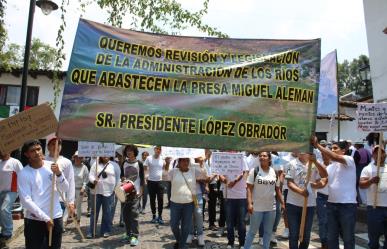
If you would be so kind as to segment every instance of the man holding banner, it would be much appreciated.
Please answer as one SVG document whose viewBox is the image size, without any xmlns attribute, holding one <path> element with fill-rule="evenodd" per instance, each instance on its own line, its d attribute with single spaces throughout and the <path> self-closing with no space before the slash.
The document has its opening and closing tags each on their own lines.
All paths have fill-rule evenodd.
<svg viewBox="0 0 387 249">
<path fill-rule="evenodd" d="M 367 216 L 368 232 L 369 242 L 368 244 L 370 249 L 379 249 L 379 241 L 380 237 L 384 234 L 384 238 L 385 240 L 383 248 L 387 248 L 387 180 L 386 153 L 384 148 L 378 145 L 373 148 L 372 158 L 373 156 L 374 161 L 372 162 L 362 170 L 360 178 L 360 188 L 367 189 Z M 377 176 L 377 168 L 378 154 L 379 146 L 381 151 L 380 162 L 380 167 L 379 176 Z M 375 191 L 377 191 L 377 202 L 376 207 L 373 207 L 375 199 Z M 376 190 L 376 186 L 380 184 L 379 188 Z"/>
<path fill-rule="evenodd" d="M 342 233 L 345 249 L 353 249 L 355 246 L 355 237 L 356 211 L 357 207 L 356 192 L 356 167 L 353 158 L 350 156 L 345 155 L 347 144 L 345 141 L 332 143 L 332 151 L 324 147 L 318 143 L 317 137 L 313 137 L 312 142 L 313 146 L 321 151 L 322 155 L 330 159 L 333 162 L 327 167 L 328 177 L 328 193 L 327 214 L 329 227 L 328 232 L 328 249 L 339 249 L 339 234 Z"/>
<path fill-rule="evenodd" d="M 63 224 L 62 215 L 62 211 L 59 200 L 59 195 L 58 191 L 64 192 L 68 192 L 69 184 L 62 173 L 58 164 L 43 160 L 43 156 L 41 144 L 38 140 L 34 140 L 23 145 L 22 152 L 28 159 L 29 164 L 20 171 L 18 185 L 21 203 L 26 210 L 25 224 L 24 232 L 26 249 L 33 249 L 48 248 L 49 240 L 49 230 L 52 229 L 52 245 L 50 248 L 61 249 Z M 53 202 L 54 203 L 53 220 L 49 217 L 50 212 L 51 188 L 53 179 L 55 179 L 54 173 L 56 176 L 56 185 Z"/>
</svg>

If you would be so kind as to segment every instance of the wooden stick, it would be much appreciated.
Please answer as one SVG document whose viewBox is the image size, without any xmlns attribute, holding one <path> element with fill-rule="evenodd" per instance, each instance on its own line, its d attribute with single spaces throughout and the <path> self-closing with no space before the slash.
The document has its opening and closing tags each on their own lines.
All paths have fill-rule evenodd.
<svg viewBox="0 0 387 249">
<path fill-rule="evenodd" d="M 85 240 L 85 238 L 80 228 L 80 226 L 76 218 L 75 218 L 73 213 L 71 212 L 69 212 L 70 216 L 73 221 L 74 222 L 75 222 L 76 227 L 81 237 L 81 240 Z M 64 200 L 65 204 L 68 209 L 69 211 L 70 209 L 70 207 L 67 201 L 66 199 L 65 201 L 63 194 L 58 189 L 58 192 L 63 200 Z"/>
<path fill-rule="evenodd" d="M 304 197 L 304 201 L 303 205 L 301 221 L 299 235 L 299 241 L 300 243 L 303 242 L 304 238 L 304 234 L 305 228 L 306 219 L 307 211 L 308 197 Z M 305 181 L 305 189 L 307 189 L 307 185 L 309 184 L 309 180 L 310 180 L 312 164 L 311 160 L 309 160 L 308 165 L 307 171 L 307 175 Z"/>
<path fill-rule="evenodd" d="M 96 235 L 96 230 L 97 224 L 96 226 L 97 221 L 96 212 L 96 201 L 97 191 L 97 187 L 98 181 L 95 185 L 94 190 L 94 209 L 93 214 L 94 212 L 94 217 L 93 236 L 95 239 Z M 98 169 L 99 161 L 99 157 L 96 157 L 95 178 L 96 181 L 98 177 Z"/>
<path fill-rule="evenodd" d="M 381 155 L 382 145 L 384 149 L 383 136 L 383 132 L 380 132 L 379 135 L 379 145 L 377 159 L 377 177 L 381 176 L 380 175 L 380 168 L 382 163 L 385 164 L 383 163 L 385 162 L 381 162 Z M 378 194 L 379 183 L 375 185 L 374 199 L 373 208 L 376 208 L 378 200 Z"/>
<path fill-rule="evenodd" d="M 54 203 L 54 196 L 56 181 L 56 176 L 53 172 L 52 180 L 52 184 L 50 202 L 50 219 L 52 223 L 53 221 Z M 54 163 L 56 164 L 58 159 L 59 149 L 58 142 L 59 138 L 57 136 L 55 143 L 54 159 Z M 53 246 L 52 245 L 52 239 L 53 227 L 50 227 L 49 230 L 49 247 Z"/>
</svg>

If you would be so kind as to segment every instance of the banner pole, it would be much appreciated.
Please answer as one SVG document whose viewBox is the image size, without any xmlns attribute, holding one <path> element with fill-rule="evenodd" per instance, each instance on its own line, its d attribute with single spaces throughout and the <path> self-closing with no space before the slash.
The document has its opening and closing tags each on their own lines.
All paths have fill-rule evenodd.
<svg viewBox="0 0 387 249">
<path fill-rule="evenodd" d="M 337 114 L 338 124 L 338 137 L 337 141 L 340 141 L 340 89 L 338 79 L 338 64 L 337 55 L 337 51 L 335 48 L 336 60 L 336 74 L 337 90 L 337 110 L 338 116 Z"/>
<path fill-rule="evenodd" d="M 377 177 L 381 176 L 380 175 L 380 168 L 382 163 L 385 164 L 383 163 L 385 162 L 381 162 L 381 153 L 382 145 L 384 148 L 383 137 L 383 132 L 380 132 L 379 135 L 379 145 L 377 157 Z M 373 208 L 376 208 L 378 200 L 377 197 L 378 197 L 377 192 L 378 194 L 379 184 L 381 183 L 377 183 L 375 188 L 374 195 L 374 199 Z"/>
<path fill-rule="evenodd" d="M 304 200 L 302 212 L 301 221 L 299 235 L 299 242 L 302 243 L 304 239 L 304 235 L 306 219 L 307 211 L 308 197 L 304 197 Z M 312 163 L 310 159 L 309 158 L 307 169 L 307 174 L 305 184 L 305 189 L 307 189 L 307 186 L 309 183 L 311 172 Z"/>
<path fill-rule="evenodd" d="M 56 182 L 56 176 L 53 172 L 52 177 L 51 195 L 50 198 L 50 221 L 53 222 L 54 202 L 54 194 Z M 59 150 L 58 146 L 59 148 L 58 142 L 59 138 L 57 137 L 55 144 L 54 157 L 54 162 L 56 165 L 58 158 Z M 52 245 L 52 238 L 53 228 L 52 225 L 49 229 L 49 247 L 53 246 Z"/>
<path fill-rule="evenodd" d="M 94 209 L 93 214 L 94 212 L 94 218 L 93 235 L 94 239 L 96 236 L 96 229 L 97 225 L 96 224 L 97 220 L 96 213 L 96 202 L 97 192 L 97 188 L 98 180 L 95 185 L 94 190 Z M 97 181 L 98 174 L 99 157 L 97 155 L 96 160 L 95 178 Z"/>
</svg>

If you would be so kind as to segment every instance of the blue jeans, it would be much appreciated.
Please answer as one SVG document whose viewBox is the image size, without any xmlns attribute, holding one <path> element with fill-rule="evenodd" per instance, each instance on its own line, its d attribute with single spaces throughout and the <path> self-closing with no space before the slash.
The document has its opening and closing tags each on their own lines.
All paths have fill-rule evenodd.
<svg viewBox="0 0 387 249">
<path fill-rule="evenodd" d="M 2 231 L 2 235 L 8 237 L 12 236 L 13 229 L 13 225 L 12 212 L 13 204 L 15 201 L 17 197 L 17 192 L 3 191 L 1 192 L 0 193 L 0 226 Z"/>
<path fill-rule="evenodd" d="M 317 193 L 316 204 L 316 208 L 319 225 L 319 234 L 320 240 L 322 245 L 326 245 L 327 243 L 328 223 L 327 216 L 327 205 L 328 195 L 320 194 L 322 193 Z"/>
<path fill-rule="evenodd" d="M 375 209 L 371 206 L 367 206 L 367 216 L 368 230 L 369 244 L 368 244 L 370 249 L 379 249 L 379 241 L 380 237 L 384 234 L 385 241 L 384 244 L 383 249 L 387 249 L 387 207 L 376 207 Z"/>
<path fill-rule="evenodd" d="M 300 228 L 302 213 L 303 208 L 298 206 L 287 203 L 286 205 L 288 221 L 289 229 L 289 249 L 307 249 L 309 245 L 312 226 L 313 222 L 313 218 L 315 207 L 308 207 L 306 216 L 304 234 L 304 238 L 302 242 L 298 245 Z"/>
<path fill-rule="evenodd" d="M 250 249 L 251 246 L 253 242 L 253 240 L 261 224 L 263 224 L 263 228 L 264 232 L 263 237 L 263 248 L 265 249 L 269 249 L 270 245 L 270 241 L 272 233 L 273 223 L 274 225 L 276 215 L 276 211 L 272 210 L 274 211 L 257 212 L 253 212 L 252 216 L 250 218 L 250 228 L 247 234 L 245 244 L 245 249 Z"/>
<path fill-rule="evenodd" d="M 236 225 L 238 232 L 239 246 L 244 246 L 246 234 L 246 229 L 245 218 L 247 211 L 247 199 L 225 199 L 226 222 L 227 224 L 227 236 L 229 245 L 234 245 L 235 237 L 234 232 L 234 228 Z"/>
<path fill-rule="evenodd" d="M 197 234 L 199 237 L 199 235 L 203 235 L 203 198 L 202 194 L 198 194 L 197 197 L 198 203 L 198 207 L 196 208 L 194 208 L 193 217 L 193 222 L 190 233 L 192 236 L 194 233 L 196 227 Z"/>
<path fill-rule="evenodd" d="M 184 204 L 175 203 L 171 201 L 170 208 L 170 223 L 171 229 L 173 233 L 177 243 L 179 244 L 179 248 L 187 248 L 186 241 L 190 231 L 192 227 L 192 217 L 194 210 L 194 206 L 193 202 Z"/>
<path fill-rule="evenodd" d="M 343 204 L 341 203 L 333 203 L 327 202 L 327 214 L 329 227 L 328 232 L 328 249 L 339 249 L 339 235 L 342 231 L 344 245 L 344 249 L 355 249 L 355 239 L 354 232 L 355 234 L 356 214 L 356 204 L 348 203 Z"/>
<path fill-rule="evenodd" d="M 100 234 L 102 235 L 105 233 L 111 233 L 112 229 L 112 206 L 114 201 L 113 194 L 107 197 L 99 194 L 97 194 L 96 201 L 96 218 L 98 224 L 98 222 L 99 212 L 102 205 L 102 218 Z M 94 227 L 94 204 L 92 204 L 92 211 L 90 217 L 90 221 L 89 234 L 94 235 L 93 231 Z M 92 203 L 94 203 L 94 199 L 95 195 L 91 195 Z"/>
<path fill-rule="evenodd" d="M 275 234 L 277 230 L 281 217 L 281 208 L 280 203 L 276 198 L 276 203 L 275 218 L 272 230 L 273 233 Z M 259 237 L 263 237 L 264 235 L 264 226 L 262 222 L 259 228 Z"/>
</svg>

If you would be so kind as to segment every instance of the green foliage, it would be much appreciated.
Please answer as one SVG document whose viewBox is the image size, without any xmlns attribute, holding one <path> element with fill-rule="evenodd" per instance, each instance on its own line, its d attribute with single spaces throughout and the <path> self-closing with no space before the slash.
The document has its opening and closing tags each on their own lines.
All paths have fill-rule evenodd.
<svg viewBox="0 0 387 249">
<path fill-rule="evenodd" d="M 2 52 L 7 38 L 7 33 L 6 29 L 4 25 L 4 23 L 6 0 L 0 0 L 0 52 Z"/>
<path fill-rule="evenodd" d="M 33 39 L 31 45 L 30 57 L 29 64 L 29 69 L 53 70 L 56 58 L 56 54 L 57 50 L 49 45 L 44 43 L 39 39 Z M 5 46 L 4 50 L 0 54 L 0 67 L 4 69 L 9 71 L 13 68 L 23 68 L 24 51 L 24 47 L 14 43 L 12 43 Z"/>
<path fill-rule="evenodd" d="M 349 60 L 344 60 L 343 63 L 339 63 L 338 66 L 338 81 L 340 92 L 340 96 L 342 96 L 350 92 L 355 91 L 359 88 L 359 86 L 363 84 L 360 77 L 359 70 L 361 68 L 365 66 L 369 65 L 369 58 L 365 55 L 360 55 L 356 60 L 356 58 L 352 60 L 352 62 L 347 61 Z M 361 93 L 364 94 L 368 94 L 366 93 Z"/>
</svg>

